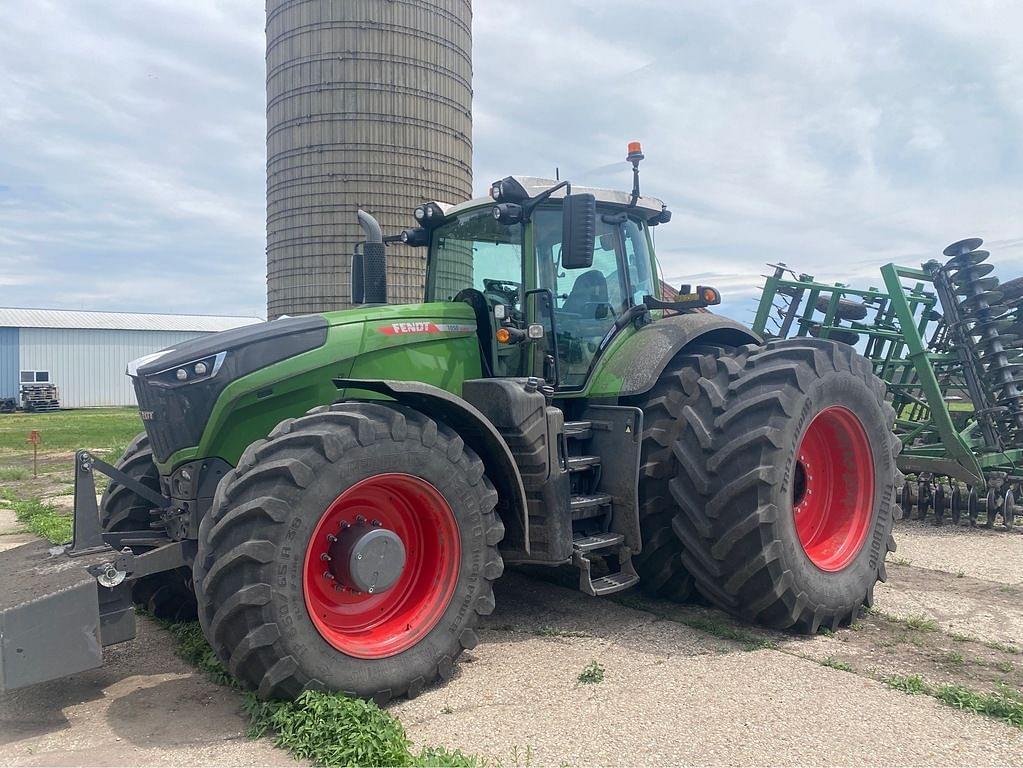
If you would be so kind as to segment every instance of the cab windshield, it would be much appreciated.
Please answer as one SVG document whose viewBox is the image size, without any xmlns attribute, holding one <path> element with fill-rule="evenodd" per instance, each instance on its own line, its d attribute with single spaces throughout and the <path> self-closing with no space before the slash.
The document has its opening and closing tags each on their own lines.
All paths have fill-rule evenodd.
<svg viewBox="0 0 1023 768">
<path fill-rule="evenodd" d="M 522 224 L 505 225 L 495 221 L 490 206 L 465 213 L 437 228 L 432 236 L 426 287 L 426 301 L 451 301 L 463 289 L 474 288 L 484 294 L 490 304 L 503 304 L 515 311 L 521 311 L 523 296 Z"/>
</svg>

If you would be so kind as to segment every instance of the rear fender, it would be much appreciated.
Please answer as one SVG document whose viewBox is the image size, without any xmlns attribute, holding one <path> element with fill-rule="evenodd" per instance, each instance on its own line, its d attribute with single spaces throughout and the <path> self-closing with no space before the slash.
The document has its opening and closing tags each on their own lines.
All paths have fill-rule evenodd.
<svg viewBox="0 0 1023 768">
<path fill-rule="evenodd" d="M 438 387 L 417 382 L 386 380 L 339 379 L 332 380 L 339 390 L 361 390 L 384 395 L 440 421 L 456 431 L 466 444 L 479 455 L 485 466 L 487 476 L 495 486 L 500 498 L 498 509 L 506 528 L 514 534 L 519 534 L 524 552 L 529 552 L 529 531 L 525 492 L 520 474 L 512 453 L 502 436 L 482 413 L 466 401 Z"/>
<path fill-rule="evenodd" d="M 622 397 L 638 395 L 650 390 L 655 384 L 670 360 L 692 343 L 716 343 L 734 346 L 763 343 L 763 339 L 747 327 L 731 319 L 708 312 L 694 312 L 663 317 L 622 338 L 611 346 L 598 363 L 585 394 L 590 397 Z"/>
</svg>

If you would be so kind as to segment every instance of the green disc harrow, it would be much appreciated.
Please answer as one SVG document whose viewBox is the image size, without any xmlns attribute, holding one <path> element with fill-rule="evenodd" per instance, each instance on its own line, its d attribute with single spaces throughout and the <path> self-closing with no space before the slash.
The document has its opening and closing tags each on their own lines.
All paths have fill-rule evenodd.
<svg viewBox="0 0 1023 768">
<path fill-rule="evenodd" d="M 780 264 L 772 264 L 773 273 L 767 276 L 753 328 L 770 338 L 805 337 L 828 338 L 850 344 L 872 362 L 876 374 L 886 383 L 897 415 L 895 430 L 903 445 L 898 467 L 907 476 L 899 492 L 904 518 L 924 519 L 930 514 L 935 525 L 945 523 L 1013 527 L 1023 482 L 1023 278 L 1000 284 L 978 237 L 949 244 L 942 261 L 932 260 L 917 268 L 887 264 L 880 269 L 883 286 L 858 289 L 841 283 L 825 284 Z"/>
</svg>

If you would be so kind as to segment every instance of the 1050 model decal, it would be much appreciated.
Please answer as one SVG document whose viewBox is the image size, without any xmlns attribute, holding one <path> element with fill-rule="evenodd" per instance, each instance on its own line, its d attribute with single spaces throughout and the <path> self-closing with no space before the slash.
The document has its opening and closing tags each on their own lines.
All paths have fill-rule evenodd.
<svg viewBox="0 0 1023 768">
<path fill-rule="evenodd" d="M 436 323 L 428 321 L 401 321 L 379 326 L 377 331 L 386 335 L 425 334 L 457 332 L 455 333 L 471 333 L 476 331 L 476 326 L 472 324 L 456 323 Z"/>
</svg>

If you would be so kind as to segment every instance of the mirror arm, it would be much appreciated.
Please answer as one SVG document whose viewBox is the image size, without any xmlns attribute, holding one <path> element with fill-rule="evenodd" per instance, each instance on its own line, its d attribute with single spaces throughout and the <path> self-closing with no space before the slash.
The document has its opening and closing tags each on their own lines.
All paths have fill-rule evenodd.
<svg viewBox="0 0 1023 768">
<path fill-rule="evenodd" d="M 571 189 L 570 181 L 565 180 L 547 189 L 535 196 L 527 200 L 522 204 L 523 216 L 523 221 L 528 221 L 534 209 L 551 197 L 552 194 L 562 188 L 567 187 L 567 192 L 570 193 Z"/>
</svg>

